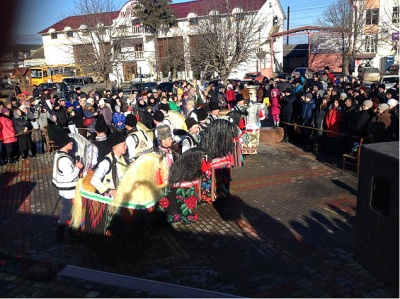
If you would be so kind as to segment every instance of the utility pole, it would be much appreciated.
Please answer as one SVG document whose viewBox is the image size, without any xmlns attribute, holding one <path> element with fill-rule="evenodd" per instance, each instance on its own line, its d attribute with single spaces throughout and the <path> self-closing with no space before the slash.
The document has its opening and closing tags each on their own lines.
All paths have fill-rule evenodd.
<svg viewBox="0 0 400 299">
<path fill-rule="evenodd" d="M 290 6 L 288 6 L 287 11 L 287 30 L 291 29 L 290 28 Z M 286 45 L 287 44 L 288 46 L 289 42 L 289 35 L 287 35 Z"/>
</svg>

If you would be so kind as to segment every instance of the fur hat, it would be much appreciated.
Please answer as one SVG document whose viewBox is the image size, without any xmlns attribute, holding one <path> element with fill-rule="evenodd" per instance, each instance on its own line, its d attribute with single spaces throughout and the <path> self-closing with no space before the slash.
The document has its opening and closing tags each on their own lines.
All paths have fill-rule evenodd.
<svg viewBox="0 0 400 299">
<path fill-rule="evenodd" d="M 382 103 L 378 105 L 378 109 L 383 112 L 387 110 L 388 108 L 389 110 L 389 105 L 385 103 Z"/>
<path fill-rule="evenodd" d="M 161 110 L 168 111 L 170 110 L 169 104 L 164 103 L 160 103 L 159 105 L 159 109 Z"/>
<path fill-rule="evenodd" d="M 187 126 L 188 131 L 193 125 L 198 124 L 198 123 L 195 119 L 190 117 L 191 118 L 187 118 L 185 121 L 185 122 Z"/>
<path fill-rule="evenodd" d="M 370 100 L 366 100 L 361 104 L 364 105 L 369 108 L 371 108 L 373 106 L 373 102 Z"/>
<path fill-rule="evenodd" d="M 157 138 L 160 140 L 164 140 L 168 138 L 172 137 L 171 128 L 170 129 L 169 125 L 164 124 L 162 125 L 161 125 L 156 128 L 157 132 Z"/>
<path fill-rule="evenodd" d="M 121 132 L 120 131 L 116 131 L 112 133 L 107 137 L 107 143 L 112 147 L 113 147 L 125 141 L 126 139 L 125 135 Z"/>
<path fill-rule="evenodd" d="M 125 125 L 127 125 L 131 127 L 136 127 L 137 123 L 137 118 L 132 114 L 128 114 L 125 121 Z"/>
<path fill-rule="evenodd" d="M 387 102 L 387 103 L 389 106 L 393 106 L 393 107 L 397 106 L 399 102 L 397 100 L 393 99 L 389 99 Z"/>
<path fill-rule="evenodd" d="M 55 143 L 58 147 L 60 149 L 64 147 L 70 142 L 73 140 L 68 136 L 68 135 L 66 131 L 62 129 L 58 133 L 55 137 L 54 141 Z"/>
<path fill-rule="evenodd" d="M 220 109 L 218 105 L 218 102 L 209 102 L 209 107 L 210 111 L 216 110 Z"/>
<path fill-rule="evenodd" d="M 153 119 L 159 122 L 162 122 L 163 121 L 165 116 L 164 117 L 164 113 L 160 110 L 156 110 L 158 111 L 155 111 L 153 115 Z"/>
<path fill-rule="evenodd" d="M 107 124 L 106 123 L 103 115 L 99 115 L 96 121 L 95 128 L 95 129 L 97 132 L 101 132 L 103 133 L 107 132 L 108 128 Z"/>
<path fill-rule="evenodd" d="M 208 116 L 206 109 L 204 107 L 200 107 L 196 109 L 196 114 L 199 122 L 200 121 L 205 120 Z"/>
</svg>

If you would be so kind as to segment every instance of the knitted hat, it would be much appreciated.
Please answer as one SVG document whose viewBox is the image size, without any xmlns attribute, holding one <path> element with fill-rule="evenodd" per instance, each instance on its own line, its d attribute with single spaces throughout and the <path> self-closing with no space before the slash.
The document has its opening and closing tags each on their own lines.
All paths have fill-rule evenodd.
<svg viewBox="0 0 400 299">
<path fill-rule="evenodd" d="M 128 114 L 125 121 L 125 125 L 127 125 L 131 127 L 136 127 L 137 123 L 137 118 L 132 114 Z"/>
<path fill-rule="evenodd" d="M 164 140 L 168 138 L 172 137 L 171 129 L 168 125 L 164 124 L 166 125 L 161 125 L 156 128 L 157 132 L 157 138 L 160 140 Z"/>
<path fill-rule="evenodd" d="M 105 103 L 104 99 L 100 99 L 98 103 L 100 105 L 105 105 Z"/>
<path fill-rule="evenodd" d="M 107 143 L 112 147 L 113 147 L 125 141 L 126 139 L 125 135 L 121 132 L 119 131 L 118 131 L 111 133 L 107 138 Z"/>
<path fill-rule="evenodd" d="M 312 99 L 313 97 L 311 93 L 306 93 L 305 97 L 306 95 L 306 98 Z"/>
<path fill-rule="evenodd" d="M 340 98 L 347 99 L 347 94 L 345 93 L 341 93 L 340 96 Z"/>
<path fill-rule="evenodd" d="M 94 103 L 94 99 L 93 98 L 89 98 L 85 101 L 88 103 L 94 104 L 92 103 Z"/>
<path fill-rule="evenodd" d="M 1 110 L 1 113 L 4 114 L 10 111 L 9 110 L 7 107 L 3 107 Z"/>
<path fill-rule="evenodd" d="M 373 106 L 373 102 L 370 100 L 366 100 L 361 104 L 364 105 L 369 108 L 371 108 Z"/>
<path fill-rule="evenodd" d="M 70 138 L 65 130 L 60 130 L 56 136 L 55 135 L 54 141 L 55 143 L 58 147 L 60 149 L 64 147 L 70 142 L 73 140 Z"/>
<path fill-rule="evenodd" d="M 103 133 L 107 132 L 108 128 L 103 115 L 99 115 L 96 121 L 95 128 L 95 129 L 97 132 L 101 132 Z"/>
<path fill-rule="evenodd" d="M 210 111 L 217 110 L 219 110 L 218 102 L 209 102 L 209 107 Z"/>
<path fill-rule="evenodd" d="M 387 103 L 389 106 L 393 106 L 393 107 L 397 106 L 399 102 L 397 100 L 393 99 L 389 99 L 387 102 Z"/>
<path fill-rule="evenodd" d="M 168 111 L 170 110 L 169 104 L 165 103 L 160 103 L 159 105 L 159 109 L 161 110 Z"/>
<path fill-rule="evenodd" d="M 164 120 L 164 113 L 160 110 L 158 110 L 154 112 L 153 117 L 154 120 L 161 122 Z"/>
<path fill-rule="evenodd" d="M 387 110 L 388 108 L 389 110 L 389 105 L 385 103 L 382 103 L 378 105 L 378 109 L 383 112 Z"/>
<path fill-rule="evenodd" d="M 198 120 L 198 121 L 202 121 L 206 119 L 208 116 L 206 109 L 204 107 L 200 107 L 196 109 L 196 113 Z"/>
<path fill-rule="evenodd" d="M 22 111 L 26 109 L 26 106 L 22 104 L 23 105 L 20 105 L 19 109 Z"/>
<path fill-rule="evenodd" d="M 120 112 L 121 111 L 121 107 L 119 105 L 115 105 L 115 107 L 114 108 L 116 112 Z"/>
<path fill-rule="evenodd" d="M 188 131 L 193 125 L 198 124 L 198 123 L 195 119 L 190 117 L 191 118 L 187 118 L 185 121 L 185 122 L 187 126 Z"/>
</svg>

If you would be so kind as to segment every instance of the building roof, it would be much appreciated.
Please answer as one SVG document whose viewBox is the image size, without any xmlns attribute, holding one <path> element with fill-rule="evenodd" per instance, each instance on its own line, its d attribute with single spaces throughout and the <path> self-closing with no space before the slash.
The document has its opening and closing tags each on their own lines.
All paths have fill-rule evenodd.
<svg viewBox="0 0 400 299">
<path fill-rule="evenodd" d="M 200 15 L 208 14 L 210 10 L 216 10 L 222 14 L 226 13 L 226 0 L 197 0 L 193 1 L 171 4 L 169 6 L 175 13 L 176 17 L 179 19 L 187 17 L 190 12 Z M 45 34 L 52 28 L 56 31 L 64 31 L 65 27 L 71 27 L 72 30 L 76 30 L 83 24 L 85 24 L 85 20 L 89 15 L 80 15 L 76 16 L 70 16 L 46 28 L 37 34 Z M 237 7 L 241 8 L 245 11 L 252 11 L 259 10 L 265 4 L 266 0 L 228 0 L 230 8 L 233 9 Z M 102 23 L 106 26 L 110 26 L 113 20 L 117 18 L 120 11 L 112 11 L 114 12 L 109 12 L 94 14 L 92 15 L 96 17 L 97 21 Z"/>
<path fill-rule="evenodd" d="M 40 59 L 45 58 L 44 49 L 44 47 L 42 46 L 36 50 L 30 57 L 30 59 Z"/>
</svg>

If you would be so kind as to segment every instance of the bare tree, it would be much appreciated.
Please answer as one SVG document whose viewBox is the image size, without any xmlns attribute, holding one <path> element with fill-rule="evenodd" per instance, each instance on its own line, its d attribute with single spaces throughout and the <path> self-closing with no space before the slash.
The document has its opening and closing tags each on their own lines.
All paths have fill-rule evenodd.
<svg viewBox="0 0 400 299">
<path fill-rule="evenodd" d="M 123 42 L 129 24 L 113 24 L 118 14 L 117 12 L 121 6 L 112 0 L 75 0 L 72 10 L 67 13 L 64 20 L 67 27 L 76 28 L 76 22 L 79 22 L 80 28 L 75 31 L 71 31 L 71 37 L 68 42 L 72 46 L 75 63 L 81 66 L 85 73 L 90 73 L 95 77 L 106 82 L 106 87 L 109 87 L 109 74 L 113 72 L 113 67 L 118 63 L 127 59 L 127 53 L 132 52 L 127 50 L 127 44 Z M 130 45 L 132 50 L 135 45 Z M 121 51 L 124 46 L 125 51 Z"/>
<path fill-rule="evenodd" d="M 364 29 L 365 19 L 364 14 L 365 10 L 364 1 L 360 1 L 356 4 L 354 0 L 337 0 L 329 6 L 323 11 L 322 16 L 316 20 L 317 26 L 328 27 L 332 27 L 335 32 L 330 35 L 332 43 L 340 44 L 342 48 L 342 69 L 344 73 L 349 74 L 349 63 L 354 60 L 356 54 L 359 53 L 362 46 L 362 37 Z"/>
<path fill-rule="evenodd" d="M 229 75 L 234 69 L 247 62 L 252 55 L 255 57 L 256 52 L 268 38 L 268 34 L 266 31 L 267 25 L 272 23 L 272 15 L 270 20 L 261 18 L 259 12 L 251 6 L 254 1 L 248 0 L 241 1 L 239 10 L 231 5 L 231 1 L 221 1 L 203 0 L 203 9 L 199 11 L 189 19 L 190 27 L 190 44 L 191 64 L 193 72 L 195 76 L 199 74 L 209 74 L 216 72 L 223 81 L 226 81 Z M 266 36 L 263 40 L 260 39 L 260 32 L 264 32 L 261 36 Z"/>
<path fill-rule="evenodd" d="M 145 28 L 154 34 L 155 58 L 156 80 L 159 80 L 158 49 L 158 32 L 161 28 L 166 27 L 172 24 L 176 19 L 174 12 L 167 6 L 173 1 L 169 0 L 156 0 L 152 1 L 146 0 L 138 0 L 135 6 L 135 15 L 140 19 Z"/>
</svg>

